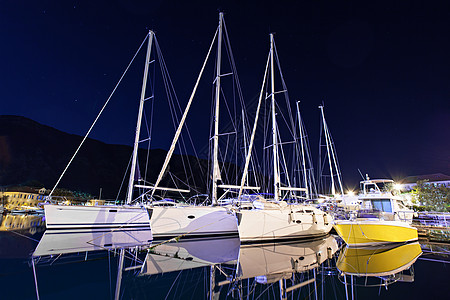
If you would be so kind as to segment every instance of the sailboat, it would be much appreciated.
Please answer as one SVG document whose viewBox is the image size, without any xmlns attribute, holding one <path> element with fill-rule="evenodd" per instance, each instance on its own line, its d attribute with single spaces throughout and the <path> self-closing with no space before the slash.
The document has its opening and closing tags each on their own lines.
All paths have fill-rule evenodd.
<svg viewBox="0 0 450 300">
<path fill-rule="evenodd" d="M 216 32 L 192 93 L 178 127 L 160 173 L 154 185 L 146 188 L 151 189 L 153 194 L 159 185 L 171 158 L 186 118 L 190 108 L 200 80 L 210 55 L 212 48 L 217 39 L 217 50 L 214 81 L 215 85 L 214 100 L 214 112 L 212 117 L 214 131 L 210 140 L 213 140 L 212 153 L 212 165 L 211 176 L 212 180 L 210 197 L 212 206 L 178 205 L 174 207 L 162 206 L 151 206 L 151 226 L 154 239 L 165 239 L 173 237 L 185 237 L 183 238 L 238 236 L 236 215 L 229 208 L 218 205 L 219 196 L 218 191 L 219 188 L 232 188 L 235 186 L 221 184 L 221 173 L 219 163 L 219 137 L 221 134 L 219 131 L 219 122 L 220 100 L 222 91 L 221 86 L 221 78 L 227 74 L 221 74 L 223 38 L 225 35 L 225 26 L 223 13 L 219 13 L 219 24 Z M 231 49 L 231 45 L 227 44 L 228 49 Z"/>
<path fill-rule="evenodd" d="M 335 146 L 332 138 L 331 133 L 325 118 L 324 105 L 319 105 L 321 121 L 321 134 L 319 144 L 319 164 L 318 185 L 322 193 L 319 197 L 319 201 L 324 209 L 328 210 L 334 213 L 337 218 L 336 213 L 342 213 L 359 208 L 359 202 L 358 197 L 350 193 L 346 194 L 344 192 L 341 173 L 338 160 Z M 323 159 L 322 155 L 322 150 L 323 146 L 326 150 Z M 327 175 L 325 169 L 329 169 L 329 173 Z M 324 144 L 322 141 L 322 133 L 323 134 Z"/>
<path fill-rule="evenodd" d="M 312 206 L 295 203 L 290 205 L 286 200 L 286 196 L 291 196 L 298 192 L 306 192 L 308 189 L 295 187 L 289 184 L 289 178 L 287 186 L 282 185 L 280 177 L 280 154 L 279 135 L 276 114 L 277 106 L 275 100 L 275 92 L 274 74 L 276 49 L 273 34 L 270 34 L 270 49 L 265 72 L 254 124 L 242 178 L 238 198 L 240 201 L 247 178 L 247 174 L 251 156 L 260 108 L 263 100 L 263 92 L 270 69 L 270 94 L 268 98 L 271 103 L 272 149 L 273 186 L 274 192 L 273 199 L 266 194 L 260 194 L 256 195 L 251 207 L 236 207 L 236 213 L 238 220 L 239 235 L 242 242 L 255 242 L 279 239 L 288 239 L 309 238 L 327 235 L 331 229 L 332 217 L 328 214 Z M 284 197 L 281 192 L 285 193 Z"/>
<path fill-rule="evenodd" d="M 169 150 L 160 173 L 154 185 L 144 185 L 135 181 L 138 168 L 138 150 L 140 142 L 140 134 L 144 103 L 152 97 L 146 98 L 146 88 L 149 64 L 152 64 L 151 55 L 152 43 L 155 38 L 154 32 L 150 31 L 147 37 L 148 41 L 145 67 L 138 114 L 130 175 L 128 185 L 126 205 L 116 206 L 80 206 L 44 205 L 47 223 L 47 228 L 56 230 L 65 229 L 106 228 L 141 228 L 145 231 L 150 225 L 154 239 L 167 239 L 176 237 L 227 236 L 238 235 L 237 222 L 234 213 L 225 207 L 217 206 L 217 190 L 220 186 L 219 184 L 220 174 L 218 158 L 218 122 L 220 90 L 220 79 L 222 75 L 220 70 L 223 27 L 224 26 L 223 13 L 219 13 L 219 25 L 185 110 L 181 118 Z M 143 203 L 133 204 L 133 193 L 135 188 L 147 189 L 152 197 L 156 190 L 163 190 L 175 192 L 188 192 L 190 190 L 160 187 L 160 182 L 167 169 L 182 129 L 213 46 L 217 38 L 217 58 L 216 65 L 215 122 L 213 168 L 212 206 L 198 206 L 178 204 L 168 206 L 157 203 Z"/>
</svg>

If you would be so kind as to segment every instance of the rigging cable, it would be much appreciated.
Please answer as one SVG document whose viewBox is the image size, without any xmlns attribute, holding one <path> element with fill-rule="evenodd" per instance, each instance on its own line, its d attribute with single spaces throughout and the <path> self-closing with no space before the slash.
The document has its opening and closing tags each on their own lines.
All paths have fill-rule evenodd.
<svg viewBox="0 0 450 300">
<path fill-rule="evenodd" d="M 133 57 L 120 78 L 113 90 L 108 98 L 97 116 L 81 142 L 77 149 L 68 163 L 51 191 L 49 195 L 50 198 L 67 170 L 85 141 L 95 125 L 101 115 L 121 82 L 142 47 L 147 39 L 149 35 L 147 34 L 146 36 Z"/>
</svg>

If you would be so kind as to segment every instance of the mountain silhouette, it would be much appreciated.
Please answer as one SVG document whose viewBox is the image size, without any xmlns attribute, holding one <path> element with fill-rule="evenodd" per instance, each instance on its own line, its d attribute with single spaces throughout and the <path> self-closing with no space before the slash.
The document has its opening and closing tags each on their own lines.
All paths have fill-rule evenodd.
<svg viewBox="0 0 450 300">
<path fill-rule="evenodd" d="M 83 137 L 73 134 L 69 134 L 20 116 L 2 115 L 0 119 L 0 186 L 23 185 L 30 183 L 38 183 L 48 189 L 53 187 L 80 143 Z M 108 144 L 88 138 L 65 174 L 58 187 L 89 193 L 98 197 L 100 189 L 102 189 L 102 198 L 112 199 L 119 195 L 119 199 L 123 199 L 128 181 L 127 171 L 133 148 L 129 146 Z M 189 155 L 174 155 L 171 160 L 168 169 L 160 186 L 186 188 L 188 184 L 195 187 L 192 193 L 206 193 L 208 162 Z M 159 149 L 151 149 L 148 155 L 150 159 L 146 175 L 143 167 L 147 157 L 147 150 L 139 149 L 139 157 L 141 169 L 140 174 L 145 176 L 147 182 L 155 182 L 166 155 L 167 151 Z M 185 169 L 189 169 L 188 173 Z"/>
</svg>

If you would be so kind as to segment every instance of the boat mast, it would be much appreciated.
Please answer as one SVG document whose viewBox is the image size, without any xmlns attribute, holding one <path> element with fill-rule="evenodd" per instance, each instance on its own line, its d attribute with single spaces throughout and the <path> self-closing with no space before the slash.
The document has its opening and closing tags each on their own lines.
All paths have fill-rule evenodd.
<svg viewBox="0 0 450 300">
<path fill-rule="evenodd" d="M 323 106 L 319 106 L 319 107 L 321 111 L 322 119 L 324 130 L 326 142 L 328 158 L 329 162 L 331 181 L 332 194 L 335 195 L 336 192 L 334 180 L 333 169 L 332 165 L 334 164 L 334 168 L 335 168 L 341 194 L 341 195 L 345 194 L 343 192 L 342 182 L 340 176 L 340 174 L 337 163 L 336 155 L 333 148 L 331 138 L 325 119 L 324 115 Z"/>
<path fill-rule="evenodd" d="M 327 153 L 330 171 L 331 185 L 331 194 L 334 195 L 335 195 L 334 177 L 333 172 L 332 164 L 331 160 L 330 147 L 330 143 L 328 133 L 328 129 L 326 124 L 323 110 L 323 106 L 319 106 L 320 111 L 321 109 L 322 122 L 324 130 Z"/>
<path fill-rule="evenodd" d="M 216 63 L 215 94 L 215 106 L 214 125 L 213 148 L 213 169 L 212 198 L 212 205 L 217 205 L 217 191 L 218 183 L 221 179 L 220 170 L 218 160 L 218 147 L 219 129 L 219 125 L 220 91 L 221 69 L 221 57 L 222 39 L 223 17 L 222 11 L 219 15 L 218 41 L 217 58 Z"/>
<path fill-rule="evenodd" d="M 273 151 L 273 164 L 274 186 L 274 201 L 278 201 L 280 197 L 280 178 L 278 162 L 278 151 L 277 130 L 275 104 L 274 76 L 274 38 L 272 32 L 270 35 L 270 49 L 271 71 L 271 91 L 272 113 L 272 129 Z"/>
<path fill-rule="evenodd" d="M 302 158 L 302 162 L 304 177 L 305 186 L 306 190 L 306 199 L 309 199 L 309 187 L 307 177 L 306 169 L 305 152 L 305 148 L 303 138 L 305 135 L 303 131 L 304 127 L 303 129 L 302 119 L 301 118 L 299 105 L 300 101 L 297 101 L 297 110 L 299 126 L 300 134 L 300 141 Z"/>
<path fill-rule="evenodd" d="M 133 190 L 138 156 L 138 151 L 141 125 L 143 113 L 143 109 L 144 103 L 147 99 L 145 99 L 146 87 L 148 75 L 148 70 L 150 62 L 151 49 L 154 36 L 154 32 L 149 30 L 148 39 L 148 43 L 145 64 L 141 93 L 140 102 L 137 121 L 133 151 L 132 162 L 129 180 L 126 203 L 128 204 L 131 203 L 132 199 Z"/>
</svg>

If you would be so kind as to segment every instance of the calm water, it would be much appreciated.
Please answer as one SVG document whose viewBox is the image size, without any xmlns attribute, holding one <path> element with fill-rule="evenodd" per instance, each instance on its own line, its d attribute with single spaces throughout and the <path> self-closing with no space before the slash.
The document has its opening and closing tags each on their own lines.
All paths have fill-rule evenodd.
<svg viewBox="0 0 450 300">
<path fill-rule="evenodd" d="M 446 299 L 450 294 L 450 263 L 448 247 L 434 247 L 434 254 L 429 253 L 429 245 L 409 244 L 396 247 L 380 247 L 369 249 L 349 249 L 343 246 L 340 240 L 332 235 L 322 239 L 258 245 L 240 245 L 238 238 L 183 241 L 158 244 L 143 244 L 148 237 L 149 232 L 69 232 L 62 234 L 43 231 L 42 216 L 3 216 L 0 234 L 0 299 L 36 299 L 39 294 L 39 299 L 114 299 L 117 292 L 120 299 L 210 299 L 263 299 L 431 299 Z"/>
</svg>

